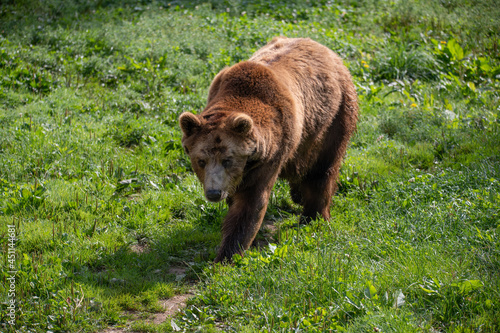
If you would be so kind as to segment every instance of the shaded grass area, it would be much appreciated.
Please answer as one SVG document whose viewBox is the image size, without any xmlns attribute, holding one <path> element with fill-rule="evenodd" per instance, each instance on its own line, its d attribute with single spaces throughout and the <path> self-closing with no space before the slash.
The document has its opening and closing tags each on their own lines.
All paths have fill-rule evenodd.
<svg viewBox="0 0 500 333">
<path fill-rule="evenodd" d="M 137 331 L 291 331 L 494 332 L 499 330 L 499 241 L 500 164 L 498 14 L 494 1 L 436 3 L 432 2 L 346 1 L 335 2 L 227 1 L 154 2 L 140 1 L 4 1 L 0 7 L 0 224 L 2 254 L 0 314 L 1 331 L 101 331 L 107 327 L 129 327 Z M 266 218 L 278 231 L 271 237 L 263 232 L 257 238 L 272 243 L 248 252 L 244 258 L 236 258 L 234 266 L 213 266 L 226 206 L 207 203 L 180 144 L 177 116 L 187 110 L 196 112 L 203 109 L 209 84 L 219 69 L 245 59 L 276 35 L 313 38 L 341 54 L 354 77 L 361 106 L 360 121 L 343 165 L 330 222 L 316 221 L 309 226 L 297 227 L 300 208 L 292 203 L 286 182 L 276 184 Z M 151 316 L 162 311 L 160 301 L 189 290 L 197 282 L 197 294 L 182 313 L 160 325 L 150 323 Z M 15 269 L 16 324 L 9 324 L 9 293 L 6 286 Z M 9 224 L 16 230 L 15 261 L 9 261 Z M 174 274 L 179 266 L 187 271 L 185 277 Z"/>
</svg>

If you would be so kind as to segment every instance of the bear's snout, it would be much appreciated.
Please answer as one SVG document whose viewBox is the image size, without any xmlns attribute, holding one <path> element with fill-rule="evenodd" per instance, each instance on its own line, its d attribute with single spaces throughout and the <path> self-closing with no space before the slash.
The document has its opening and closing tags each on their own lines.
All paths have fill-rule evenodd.
<svg viewBox="0 0 500 333">
<path fill-rule="evenodd" d="M 217 202 L 223 199 L 223 192 L 220 190 L 210 189 L 205 192 L 205 195 L 208 200 L 213 202 Z"/>
</svg>

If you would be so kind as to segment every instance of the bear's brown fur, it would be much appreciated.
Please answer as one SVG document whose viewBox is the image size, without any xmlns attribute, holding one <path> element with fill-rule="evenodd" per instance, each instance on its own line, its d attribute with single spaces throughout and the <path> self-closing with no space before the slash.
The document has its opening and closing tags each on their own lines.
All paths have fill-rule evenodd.
<svg viewBox="0 0 500 333">
<path fill-rule="evenodd" d="M 357 95 L 350 75 L 339 56 L 324 46 L 309 39 L 277 37 L 258 51 L 248 60 L 224 69 L 216 76 L 209 90 L 208 103 L 202 114 L 183 113 L 179 120 L 183 133 L 182 144 L 191 160 L 194 171 L 203 185 L 207 199 L 214 202 L 227 199 L 229 210 L 222 227 L 222 242 L 215 262 L 230 260 L 234 253 L 241 253 L 250 246 L 260 227 L 266 211 L 271 190 L 278 176 L 289 181 L 293 201 L 303 205 L 303 219 L 310 220 L 319 216 L 329 220 L 331 198 L 335 191 L 340 165 L 350 137 L 356 127 L 358 112 Z"/>
</svg>

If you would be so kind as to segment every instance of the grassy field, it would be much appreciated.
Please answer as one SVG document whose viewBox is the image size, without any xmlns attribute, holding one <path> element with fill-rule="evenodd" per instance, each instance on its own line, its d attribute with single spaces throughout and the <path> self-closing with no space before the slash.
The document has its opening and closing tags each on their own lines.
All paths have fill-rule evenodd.
<svg viewBox="0 0 500 333">
<path fill-rule="evenodd" d="M 147 332 L 500 332 L 500 8 L 495 0 L 467 1 L 261 1 L 163 1 L 25 0 L 0 3 L 0 250 L 0 332 L 101 332 L 109 328 Z M 286 182 L 277 182 L 257 245 L 229 266 L 213 265 L 226 205 L 207 203 L 181 146 L 177 118 L 182 111 L 200 112 L 204 106 L 210 82 L 220 69 L 245 59 L 275 36 L 311 37 L 341 55 L 353 75 L 359 96 L 360 120 L 343 165 L 329 223 L 320 220 L 298 227 L 299 207 L 292 203 Z M 193 293 L 184 310 L 162 322 L 156 320 L 170 298 Z"/>
</svg>

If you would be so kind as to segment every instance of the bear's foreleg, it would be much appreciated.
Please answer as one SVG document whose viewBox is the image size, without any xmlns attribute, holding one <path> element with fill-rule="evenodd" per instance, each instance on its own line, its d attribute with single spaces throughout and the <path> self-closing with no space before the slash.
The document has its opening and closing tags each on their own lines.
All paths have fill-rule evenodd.
<svg viewBox="0 0 500 333">
<path fill-rule="evenodd" d="M 241 254 L 250 247 L 262 223 L 268 204 L 270 193 L 275 180 L 276 176 L 267 181 L 243 190 L 239 190 L 228 200 L 229 206 L 229 210 L 223 222 L 222 231 L 222 241 L 215 262 L 231 261 L 232 256 L 236 253 Z"/>
</svg>

